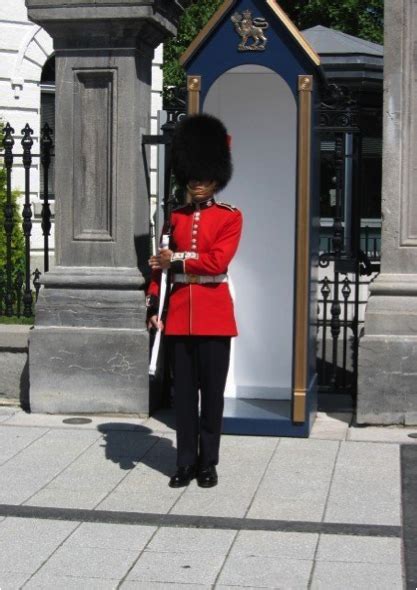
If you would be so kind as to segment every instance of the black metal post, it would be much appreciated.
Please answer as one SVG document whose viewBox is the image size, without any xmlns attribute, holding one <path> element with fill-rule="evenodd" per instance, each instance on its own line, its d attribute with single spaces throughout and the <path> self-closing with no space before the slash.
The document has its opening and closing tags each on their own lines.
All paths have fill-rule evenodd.
<svg viewBox="0 0 417 590">
<path fill-rule="evenodd" d="M 342 355 L 343 361 L 342 384 L 343 390 L 346 390 L 347 360 L 347 351 L 348 333 L 349 321 L 348 314 L 349 308 L 348 310 L 349 297 L 351 293 L 350 281 L 347 275 L 343 281 L 342 293 L 344 301 L 343 306 L 343 351 Z"/>
<path fill-rule="evenodd" d="M 344 151 L 345 146 L 344 137 L 344 133 L 336 133 L 335 142 L 335 155 L 336 195 L 335 214 L 333 228 L 333 238 L 334 268 L 335 272 L 333 300 L 331 307 L 331 333 L 333 341 L 332 352 L 332 363 L 331 386 L 337 389 L 338 357 L 338 341 L 341 326 L 340 321 L 341 308 L 340 304 L 339 287 L 339 273 L 337 269 L 338 259 L 342 257 L 344 240 L 343 236 L 342 215 L 342 199 L 344 184 Z"/>
<path fill-rule="evenodd" d="M 21 317 L 21 309 L 22 293 L 22 289 L 24 282 L 23 274 L 21 270 L 19 269 L 16 274 L 15 283 L 14 282 L 16 297 L 16 313 L 17 317 Z"/>
<path fill-rule="evenodd" d="M 331 291 L 330 284 L 328 277 L 326 276 L 322 282 L 322 286 L 321 291 L 323 298 L 323 309 L 322 332 L 322 360 L 321 381 L 323 385 L 326 383 L 326 351 L 327 329 L 327 319 L 328 299 Z"/>
<path fill-rule="evenodd" d="M 41 138 L 41 161 L 43 168 L 44 185 L 42 210 L 41 215 L 41 225 L 44 238 L 44 272 L 49 271 L 49 238 L 51 227 L 51 214 L 49 202 L 49 169 L 51 161 L 51 150 L 53 146 L 51 135 L 53 131 L 46 122 L 42 129 Z"/>
<path fill-rule="evenodd" d="M 5 315 L 11 317 L 13 314 L 13 296 L 12 273 L 12 261 L 11 257 L 12 251 L 12 236 L 14 224 L 14 216 L 12 200 L 11 179 L 11 171 L 13 163 L 14 130 L 8 122 L 4 129 L 4 136 L 3 140 L 4 152 L 4 162 L 6 170 L 6 201 L 4 213 L 4 226 L 6 234 L 6 272 L 5 307 Z"/>
<path fill-rule="evenodd" d="M 30 238 L 32 226 L 31 219 L 32 215 L 30 199 L 30 168 L 32 160 L 31 150 L 33 143 L 32 135 L 33 131 L 27 123 L 22 131 L 23 137 L 21 142 L 23 149 L 23 165 L 25 169 L 25 201 L 23 209 L 23 221 L 22 225 L 25 238 L 25 290 L 23 296 L 23 304 L 24 308 L 23 312 L 25 317 L 32 317 L 32 309 L 33 299 L 31 287 L 30 256 Z"/>
</svg>

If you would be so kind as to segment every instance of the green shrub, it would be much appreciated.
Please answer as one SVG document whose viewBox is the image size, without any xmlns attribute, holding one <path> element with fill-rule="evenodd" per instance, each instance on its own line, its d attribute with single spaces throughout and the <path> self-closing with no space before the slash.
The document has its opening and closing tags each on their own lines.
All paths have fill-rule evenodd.
<svg viewBox="0 0 417 590">
<path fill-rule="evenodd" d="M 25 247 L 24 236 L 22 228 L 22 218 L 20 210 L 19 197 L 20 194 L 18 190 L 13 190 L 12 195 L 13 218 L 14 224 L 12 233 L 11 248 L 11 256 L 12 276 L 13 284 L 16 279 L 18 271 L 24 273 L 25 265 Z M 0 283 L 4 283 L 6 279 L 7 249 L 7 241 L 6 232 L 4 227 L 5 215 L 5 206 L 7 201 L 6 186 L 6 170 L 4 167 L 3 149 L 4 127 L 4 123 L 0 120 Z"/>
</svg>

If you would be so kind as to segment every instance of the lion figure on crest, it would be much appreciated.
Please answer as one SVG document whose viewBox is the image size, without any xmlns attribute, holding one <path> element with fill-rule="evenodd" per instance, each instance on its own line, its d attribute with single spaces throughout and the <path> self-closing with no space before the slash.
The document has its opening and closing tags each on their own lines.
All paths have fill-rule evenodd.
<svg viewBox="0 0 417 590">
<path fill-rule="evenodd" d="M 265 50 L 267 39 L 263 31 L 269 27 L 268 22 L 262 17 L 258 17 L 253 20 L 251 11 L 247 10 L 241 13 L 237 12 L 230 18 L 233 23 L 236 31 L 242 39 L 242 41 L 237 48 L 241 51 L 250 50 Z M 255 41 L 250 45 L 246 44 L 251 37 Z"/>
</svg>

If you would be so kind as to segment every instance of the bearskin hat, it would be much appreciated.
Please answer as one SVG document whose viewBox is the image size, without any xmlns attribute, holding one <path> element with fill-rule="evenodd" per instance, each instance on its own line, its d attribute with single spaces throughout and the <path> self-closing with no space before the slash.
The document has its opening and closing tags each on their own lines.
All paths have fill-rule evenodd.
<svg viewBox="0 0 417 590">
<path fill-rule="evenodd" d="M 223 123 L 214 116 L 206 114 L 196 114 L 184 117 L 178 124 L 175 130 L 172 147 L 172 163 L 173 171 L 178 183 L 182 186 L 186 186 L 190 180 L 216 181 L 220 191 L 228 184 L 232 174 L 232 163 L 230 149 L 230 138 Z"/>
</svg>

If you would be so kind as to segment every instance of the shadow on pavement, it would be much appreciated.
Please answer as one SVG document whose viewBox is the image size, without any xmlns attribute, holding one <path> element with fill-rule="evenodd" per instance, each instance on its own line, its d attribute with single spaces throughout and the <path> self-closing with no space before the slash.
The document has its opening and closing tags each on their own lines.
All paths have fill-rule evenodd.
<svg viewBox="0 0 417 590">
<path fill-rule="evenodd" d="M 103 444 L 101 445 L 104 449 L 106 459 L 119 464 L 120 468 L 126 470 L 134 469 L 139 464 L 143 464 L 165 475 L 171 475 L 176 463 L 176 450 L 171 439 L 162 437 L 155 435 L 151 429 L 146 426 L 126 423 L 117 423 L 107 422 L 96 427 L 103 435 Z"/>
</svg>

